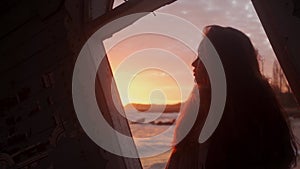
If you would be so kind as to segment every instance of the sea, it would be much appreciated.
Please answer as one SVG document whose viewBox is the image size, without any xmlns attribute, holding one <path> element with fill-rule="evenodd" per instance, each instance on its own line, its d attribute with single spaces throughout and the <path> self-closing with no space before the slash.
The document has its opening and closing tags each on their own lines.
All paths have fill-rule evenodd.
<svg viewBox="0 0 300 169">
<path fill-rule="evenodd" d="M 151 112 L 147 112 L 129 111 L 131 112 L 126 112 L 126 116 L 129 121 L 130 129 L 140 157 L 143 169 L 164 169 L 169 158 L 171 151 L 171 145 L 174 133 L 174 129 L 175 125 L 174 121 L 176 120 L 179 114 L 178 112 L 169 113 Z"/>
</svg>

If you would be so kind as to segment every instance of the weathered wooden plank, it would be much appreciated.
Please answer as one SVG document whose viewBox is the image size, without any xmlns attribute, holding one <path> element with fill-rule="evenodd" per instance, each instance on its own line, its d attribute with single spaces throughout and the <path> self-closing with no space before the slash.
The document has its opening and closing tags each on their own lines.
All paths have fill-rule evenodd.
<svg viewBox="0 0 300 169">
<path fill-rule="evenodd" d="M 32 38 L 42 32 L 46 29 L 51 29 L 52 26 L 56 24 L 56 26 L 59 22 L 62 23 L 64 22 L 64 18 L 60 16 L 64 14 L 60 11 L 55 16 L 48 19 L 47 22 L 43 22 L 38 16 L 34 17 L 25 24 L 19 29 L 13 32 L 8 36 L 6 36 L 0 40 L 1 45 L 0 48 L 0 53 L 5 53 L 5 51 L 15 49 L 16 46 L 20 46 L 25 43 Z"/>
<path fill-rule="evenodd" d="M 0 19 L 2 23 L 0 29 L 0 39 L 1 39 L 5 36 L 7 36 L 14 31 L 21 28 L 23 24 L 24 24 L 34 17 L 35 13 L 30 9 L 28 5 L 29 5 L 26 1 L 22 1 L 24 2 L 19 3 L 12 9 L 3 15 L 2 15 Z"/>
<path fill-rule="evenodd" d="M 37 34 L 33 37 L 27 40 L 22 44 L 18 46 L 17 50 L 16 51 L 16 47 L 11 47 L 11 49 L 6 51 L 2 54 L 2 60 L 4 60 L 5 61 L 0 63 L 1 67 L 0 69 L 0 73 L 7 71 L 29 60 L 33 57 L 37 55 L 45 49 L 61 40 L 66 37 L 66 32 L 60 30 L 60 27 L 63 26 L 63 22 L 59 22 L 54 25 Z"/>
<path fill-rule="evenodd" d="M 86 36 L 88 37 L 91 35 L 100 28 L 106 24 L 120 17 L 136 13 L 149 12 L 151 12 L 163 6 L 167 5 L 176 1 L 177 0 L 154 0 L 150 1 L 146 0 L 130 0 L 132 1 L 127 1 L 112 10 L 104 15 L 96 19 L 91 21 L 88 25 L 86 29 Z M 134 18 L 133 18 L 129 21 L 123 25 L 119 28 L 113 28 L 115 29 L 110 32 L 117 32 L 130 25 L 142 17 L 143 16 L 138 16 Z M 107 37 L 113 36 L 112 35 L 112 34 L 108 34 Z"/>
<path fill-rule="evenodd" d="M 32 18 L 36 16 L 43 20 L 55 14 L 59 11 L 59 9 L 63 7 L 63 0 L 50 1 L 46 1 L 46 3 L 43 1 L 27 0 L 29 1 L 21 1 L 15 5 L 12 5 L 11 9 L 2 15 L 1 16 L 0 18 L 2 22 L 2 26 L 0 28 L 0 39 L 1 39 L 17 30 L 21 29 L 23 25 L 30 21 Z"/>
</svg>

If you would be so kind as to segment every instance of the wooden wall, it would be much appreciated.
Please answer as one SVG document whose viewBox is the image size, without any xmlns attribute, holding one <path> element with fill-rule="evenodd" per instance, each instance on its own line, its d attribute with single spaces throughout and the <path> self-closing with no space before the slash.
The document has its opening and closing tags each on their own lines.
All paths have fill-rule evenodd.
<svg viewBox="0 0 300 169">
<path fill-rule="evenodd" d="M 136 169 L 140 167 L 139 159 L 126 159 L 107 152 L 96 145 L 83 131 L 76 117 L 72 101 L 72 76 L 74 64 L 78 54 L 86 39 L 84 28 L 89 19 L 105 13 L 112 1 L 97 1 L 97 13 L 90 13 L 93 1 L 75 0 L 55 0 L 49 1 L 27 0 L 5 0 L 0 3 L 1 12 L 0 41 L 1 66 L 0 71 L 1 82 L 0 87 L 0 168 L 33 168 L 46 169 L 87 168 L 91 169 L 112 168 L 128 168 L 128 161 L 134 161 Z"/>
</svg>

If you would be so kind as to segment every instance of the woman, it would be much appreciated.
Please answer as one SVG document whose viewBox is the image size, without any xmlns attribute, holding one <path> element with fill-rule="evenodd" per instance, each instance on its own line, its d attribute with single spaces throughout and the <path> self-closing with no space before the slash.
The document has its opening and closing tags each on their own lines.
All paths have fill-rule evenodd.
<svg viewBox="0 0 300 169">
<path fill-rule="evenodd" d="M 204 29 L 204 33 L 206 37 L 201 43 L 199 49 L 199 57 L 210 57 L 208 56 L 201 56 L 202 51 L 205 47 L 205 39 L 211 42 L 219 55 L 224 68 L 227 84 L 227 97 L 223 115 L 221 121 L 213 134 L 205 143 L 199 144 L 198 138 L 206 118 L 210 104 L 211 92 L 208 74 L 201 60 L 198 58 L 193 62 L 195 79 L 201 99 L 198 115 L 194 124 L 187 136 L 174 147 L 169 161 L 166 168 L 171 169 L 180 168 L 193 169 L 203 168 L 208 169 L 289 169 L 296 164 L 297 152 L 297 148 L 286 117 L 266 79 L 261 75 L 256 57 L 257 53 L 250 40 L 244 33 L 233 28 L 217 26 L 209 26 Z M 184 125 L 185 117 L 190 112 L 184 112 L 176 125 L 175 141 L 180 134 L 179 130 Z M 189 106 L 193 106 L 193 101 L 190 101 Z M 188 111 L 189 107 L 184 109 Z"/>
</svg>

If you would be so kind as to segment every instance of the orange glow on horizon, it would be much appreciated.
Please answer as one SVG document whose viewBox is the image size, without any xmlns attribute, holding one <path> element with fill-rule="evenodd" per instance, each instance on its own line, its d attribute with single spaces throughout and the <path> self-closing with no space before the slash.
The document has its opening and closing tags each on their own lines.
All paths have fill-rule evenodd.
<svg viewBox="0 0 300 169">
<path fill-rule="evenodd" d="M 173 104 L 186 101 L 194 85 L 194 78 L 192 74 L 191 62 L 196 58 L 196 54 L 181 43 L 171 38 L 160 35 L 148 34 L 144 34 L 142 35 L 130 37 L 114 46 L 107 54 L 113 72 L 123 105 L 130 103 L 151 104 Z M 169 72 L 156 68 L 156 66 L 165 68 L 169 70 Z"/>
</svg>

